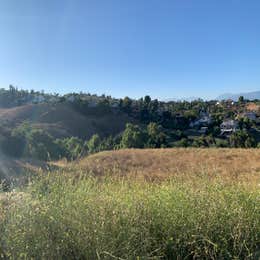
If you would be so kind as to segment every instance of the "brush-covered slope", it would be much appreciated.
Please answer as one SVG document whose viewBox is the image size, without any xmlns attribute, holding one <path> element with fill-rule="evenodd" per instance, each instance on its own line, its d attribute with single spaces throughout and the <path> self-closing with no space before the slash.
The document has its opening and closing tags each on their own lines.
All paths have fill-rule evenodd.
<svg viewBox="0 0 260 260">
<path fill-rule="evenodd" d="M 49 165 L 45 162 L 33 159 L 17 159 L 6 156 L 5 157 L 2 153 L 0 159 L 0 184 L 3 180 L 8 183 L 12 186 L 12 185 L 16 186 L 28 181 L 28 176 L 29 178 L 32 174 L 36 174 L 40 171 L 46 171 L 52 169 L 56 168 L 55 167 Z M 1 183 L 0 186 L 0 192 L 2 188 L 2 187 Z"/>
<path fill-rule="evenodd" d="M 101 136 L 114 135 L 118 133 L 124 129 L 126 123 L 133 121 L 126 114 L 111 110 L 103 112 L 96 109 L 91 109 L 83 114 L 73 106 L 67 103 L 59 103 L 55 104 L 49 103 L 44 103 L 40 104 L 30 104 L 9 108 L 4 108 L 0 109 L 0 120 L 1 124 L 9 128 L 12 128 L 26 121 L 34 126 L 45 130 L 55 137 L 60 138 L 70 136 L 76 136 L 84 138 L 88 138 L 97 133 Z"/>
</svg>

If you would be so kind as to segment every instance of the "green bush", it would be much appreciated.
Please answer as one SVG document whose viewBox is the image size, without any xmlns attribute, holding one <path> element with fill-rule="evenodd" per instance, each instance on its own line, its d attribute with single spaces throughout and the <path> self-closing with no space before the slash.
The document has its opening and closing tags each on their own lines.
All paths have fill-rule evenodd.
<svg viewBox="0 0 260 260">
<path fill-rule="evenodd" d="M 144 145 L 144 135 L 142 131 L 138 125 L 134 125 L 130 123 L 126 124 L 126 127 L 122 135 L 122 137 L 120 145 L 123 148 L 142 148 Z"/>
<path fill-rule="evenodd" d="M 257 144 L 256 141 L 253 136 L 252 136 L 245 131 L 237 131 L 231 135 L 229 139 L 230 145 L 232 147 L 239 148 L 237 147 L 247 148 L 256 147 Z"/>
</svg>

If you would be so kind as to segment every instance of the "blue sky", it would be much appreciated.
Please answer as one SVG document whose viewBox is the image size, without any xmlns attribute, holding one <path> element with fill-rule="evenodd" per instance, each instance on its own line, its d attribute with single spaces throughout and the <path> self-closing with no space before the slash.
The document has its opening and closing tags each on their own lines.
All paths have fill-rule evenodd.
<svg viewBox="0 0 260 260">
<path fill-rule="evenodd" d="M 260 0 L 94 0 L 0 0 L 0 87 L 6 87 L 10 84 L 26 89 L 35 89 L 61 93 L 81 91 L 100 94 L 106 94 L 118 97 L 128 96 L 139 97 L 149 94 L 154 98 L 164 98 L 198 96 L 204 98 L 213 98 L 220 94 L 228 92 L 243 92 L 260 90 Z"/>
</svg>

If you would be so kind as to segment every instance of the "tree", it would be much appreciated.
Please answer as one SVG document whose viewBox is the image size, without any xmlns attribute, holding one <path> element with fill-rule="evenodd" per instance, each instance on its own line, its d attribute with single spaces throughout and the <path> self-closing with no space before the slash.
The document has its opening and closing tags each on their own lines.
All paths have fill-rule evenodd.
<svg viewBox="0 0 260 260">
<path fill-rule="evenodd" d="M 200 136 L 200 137 L 194 139 L 193 144 L 194 147 L 207 147 L 209 146 L 207 142 L 207 141 L 204 136 Z"/>
<path fill-rule="evenodd" d="M 162 126 L 157 124 L 157 123 L 152 122 L 147 126 L 148 142 L 148 147 L 157 148 L 161 147 L 162 145 L 166 143 L 166 136 L 163 131 Z"/>
<path fill-rule="evenodd" d="M 148 107 L 151 102 L 151 97 L 148 95 L 147 94 L 144 98 L 144 104 Z"/>
<path fill-rule="evenodd" d="M 9 145 L 5 147 L 9 148 L 7 150 L 7 151 L 9 155 L 19 157 L 26 155 L 26 154 L 28 151 L 27 144 L 28 146 L 27 139 L 28 135 L 32 130 L 32 129 L 28 122 L 25 122 L 20 125 L 12 130 L 11 134 L 8 141 Z"/>
<path fill-rule="evenodd" d="M 236 148 L 240 147 L 245 148 L 256 147 L 257 144 L 255 139 L 245 131 L 237 131 L 231 135 L 229 139 L 230 145 L 232 147 L 236 147 Z"/>
<path fill-rule="evenodd" d="M 110 150 L 114 150 L 115 149 L 117 144 L 115 139 L 111 136 L 107 137 L 109 138 L 106 138 L 101 142 L 100 147 L 100 151 Z"/>
<path fill-rule="evenodd" d="M 189 140 L 186 138 L 182 138 L 181 140 L 177 141 L 174 143 L 174 147 L 187 147 L 191 144 L 189 144 Z"/>
<path fill-rule="evenodd" d="M 32 129 L 26 136 L 26 147 L 25 151 L 27 156 L 35 158 L 42 160 L 49 160 L 55 158 L 56 158 L 56 145 L 52 136 L 42 130 L 38 129 Z"/>
<path fill-rule="evenodd" d="M 221 148 L 228 147 L 229 146 L 228 141 L 223 139 L 216 139 L 216 147 L 223 147 Z"/>
<path fill-rule="evenodd" d="M 98 134 L 94 134 L 89 140 L 87 143 L 88 152 L 90 153 L 94 153 L 100 151 L 101 140 Z"/>
<path fill-rule="evenodd" d="M 16 92 L 16 88 L 14 86 L 10 85 L 9 86 L 9 92 L 13 94 Z"/>
<path fill-rule="evenodd" d="M 244 117 L 242 118 L 240 118 L 238 122 L 239 126 L 239 127 L 241 130 L 245 129 L 249 130 L 254 124 L 253 121 L 248 118 Z"/>
<path fill-rule="evenodd" d="M 120 146 L 123 148 L 142 148 L 144 145 L 144 137 L 142 132 L 138 125 L 134 125 L 130 123 L 129 122 L 126 126 L 126 128 L 123 133 L 122 136 L 121 143 L 120 141 Z"/>
<path fill-rule="evenodd" d="M 33 128 L 32 126 L 25 122 L 13 130 L 8 140 L 8 147 L 7 151 L 9 155 L 19 157 L 24 156 L 38 159 L 43 160 L 49 160 L 58 159 L 64 154 L 61 143 L 56 142 L 53 137 L 41 129 Z"/>
<path fill-rule="evenodd" d="M 132 101 L 129 97 L 125 97 L 120 103 L 121 106 L 123 110 L 124 111 L 128 113 L 130 113 L 131 109 Z"/>
<path fill-rule="evenodd" d="M 68 138 L 65 138 L 63 141 L 66 151 L 66 157 L 71 160 L 77 159 L 78 158 L 82 156 L 85 152 L 84 148 L 84 144 L 83 140 L 77 137 L 72 137 Z"/>
<path fill-rule="evenodd" d="M 240 96 L 238 100 L 240 102 L 238 103 L 243 103 L 244 101 L 244 97 L 242 96 Z"/>
</svg>

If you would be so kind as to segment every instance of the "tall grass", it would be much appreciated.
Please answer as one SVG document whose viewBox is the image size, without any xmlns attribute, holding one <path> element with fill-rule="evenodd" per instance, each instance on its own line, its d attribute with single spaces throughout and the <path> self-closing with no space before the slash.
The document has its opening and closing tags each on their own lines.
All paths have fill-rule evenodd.
<svg viewBox="0 0 260 260">
<path fill-rule="evenodd" d="M 5 215 L 4 225 L 1 226 L 1 244 L 5 257 L 16 259 L 20 258 L 29 259 L 154 259 L 162 258 L 167 259 L 255 259 L 259 258 L 260 242 L 260 194 L 258 189 L 250 189 L 245 186 L 216 183 L 212 184 L 206 180 L 198 180 L 197 184 L 187 183 L 181 183 L 173 179 L 159 184 L 124 179 L 87 177 L 76 180 L 60 174 L 53 174 L 41 178 L 27 189 L 24 196 L 20 196 L 20 203 L 14 203 Z"/>
</svg>

